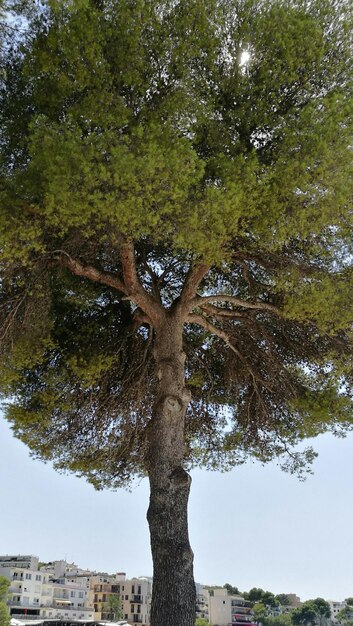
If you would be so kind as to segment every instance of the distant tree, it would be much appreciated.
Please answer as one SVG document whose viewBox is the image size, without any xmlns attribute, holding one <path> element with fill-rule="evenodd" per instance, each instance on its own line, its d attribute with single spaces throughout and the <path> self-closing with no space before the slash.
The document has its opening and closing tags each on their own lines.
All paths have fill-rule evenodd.
<svg viewBox="0 0 353 626">
<path fill-rule="evenodd" d="M 314 626 L 318 624 L 319 618 L 317 607 L 310 601 L 306 601 L 301 607 L 294 610 L 291 615 L 292 622 L 294 626 Z"/>
<path fill-rule="evenodd" d="M 8 589 L 10 584 L 7 578 L 0 576 L 0 626 L 10 626 L 10 613 L 8 608 L 6 604 L 8 593 Z"/>
<path fill-rule="evenodd" d="M 317 598 L 315 599 L 304 602 L 301 607 L 293 611 L 291 615 L 294 626 L 297 626 L 301 624 L 306 624 L 310 625 L 317 624 L 321 626 L 331 617 L 331 611 L 329 603 L 322 598 Z"/>
<path fill-rule="evenodd" d="M 1 56 L 0 89 L 0 386 L 13 432 L 41 459 L 53 461 L 55 468 L 85 476 L 97 489 L 127 486 L 134 477 L 148 476 L 150 487 L 149 522 L 153 563 L 152 626 L 195 626 L 196 593 L 187 518 L 191 466 L 230 469 L 251 457 L 266 462 L 279 457 L 283 467 L 302 476 L 315 454 L 311 448 L 300 454 L 296 445 L 325 431 L 343 433 L 352 427 L 352 338 L 353 58 L 353 2 L 334 0 L 25 0 L 27 27 L 22 34 L 9 30 Z"/>
<path fill-rule="evenodd" d="M 292 626 L 292 622 L 290 614 L 285 613 L 277 616 L 274 616 L 270 615 L 266 618 L 264 626 Z"/>
<path fill-rule="evenodd" d="M 225 585 L 224 583 L 224 588 L 227 589 L 229 595 L 242 595 L 238 588 L 231 585 L 232 584 L 227 583 Z"/>
<path fill-rule="evenodd" d="M 254 620 L 263 624 L 266 624 L 267 622 L 266 620 L 268 613 L 267 607 L 261 602 L 255 602 L 252 608 L 254 617 Z"/>
<path fill-rule="evenodd" d="M 344 626 L 353 626 L 353 604 L 348 604 L 338 612 L 335 617 L 337 621 L 343 625 Z"/>
<path fill-rule="evenodd" d="M 123 608 L 123 604 L 121 596 L 119 594 L 109 593 L 107 596 L 106 602 L 103 604 L 102 613 L 104 614 L 104 618 L 112 621 L 116 621 L 124 617 Z"/>
<path fill-rule="evenodd" d="M 350 606 L 353 606 L 353 597 L 349 597 L 345 599 L 346 604 Z"/>
<path fill-rule="evenodd" d="M 331 609 L 329 603 L 322 598 L 317 598 L 313 600 L 312 599 L 313 604 L 317 607 L 317 611 L 319 616 L 319 622 L 321 625 L 325 623 L 325 621 L 330 619 L 331 615 Z"/>
<path fill-rule="evenodd" d="M 260 588 L 251 588 L 249 591 L 244 593 L 244 597 L 250 601 L 254 603 L 257 602 L 261 602 L 264 594 L 264 590 Z"/>
<path fill-rule="evenodd" d="M 269 591 L 266 591 L 260 588 L 252 588 L 246 595 L 247 599 L 252 602 L 260 602 L 267 606 L 273 607 L 278 606 L 278 602 L 275 597 L 273 593 Z"/>
<path fill-rule="evenodd" d="M 204 618 L 196 618 L 195 625 L 196 626 L 210 626 L 208 620 Z"/>
<path fill-rule="evenodd" d="M 281 606 L 290 606 L 291 602 L 290 598 L 287 594 L 283 593 L 281 594 L 277 594 L 275 597 Z"/>
</svg>

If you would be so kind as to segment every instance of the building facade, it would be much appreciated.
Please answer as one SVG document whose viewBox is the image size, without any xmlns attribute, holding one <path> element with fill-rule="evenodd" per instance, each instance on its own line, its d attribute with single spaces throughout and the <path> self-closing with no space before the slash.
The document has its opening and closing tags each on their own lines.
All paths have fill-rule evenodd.
<svg viewBox="0 0 353 626">
<path fill-rule="evenodd" d="M 209 590 L 208 605 L 209 622 L 214 626 L 257 626 L 254 620 L 250 602 L 246 601 L 242 596 L 230 595 L 226 588 L 215 588 Z"/>
</svg>

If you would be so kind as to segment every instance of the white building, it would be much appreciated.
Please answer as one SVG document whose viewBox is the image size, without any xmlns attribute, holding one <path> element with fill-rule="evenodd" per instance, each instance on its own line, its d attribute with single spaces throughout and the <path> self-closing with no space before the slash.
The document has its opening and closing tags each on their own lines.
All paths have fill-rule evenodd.
<svg viewBox="0 0 353 626">
<path fill-rule="evenodd" d="M 257 626 L 253 620 L 253 615 L 250 602 L 246 600 L 241 596 L 229 595 L 227 589 L 223 588 L 215 588 L 209 590 L 208 606 L 209 622 L 214 626 Z"/>
<path fill-rule="evenodd" d="M 0 574 L 6 577 L 10 581 L 9 592 L 9 602 L 11 617 L 30 617 L 77 620 L 81 619 L 88 620 L 93 620 L 94 616 L 93 608 L 88 607 L 88 588 L 77 583 L 66 582 L 65 577 L 54 579 L 50 571 L 38 570 L 38 557 L 4 557 L 0 556 Z M 56 571 L 59 572 L 61 565 L 57 565 Z M 25 566 L 20 568 L 17 564 Z"/>
<path fill-rule="evenodd" d="M 344 601 L 335 601 L 329 600 L 327 601 L 330 606 L 331 612 L 331 617 L 332 621 L 336 622 L 337 621 L 336 617 L 339 612 L 346 606 L 346 602 Z"/>
</svg>

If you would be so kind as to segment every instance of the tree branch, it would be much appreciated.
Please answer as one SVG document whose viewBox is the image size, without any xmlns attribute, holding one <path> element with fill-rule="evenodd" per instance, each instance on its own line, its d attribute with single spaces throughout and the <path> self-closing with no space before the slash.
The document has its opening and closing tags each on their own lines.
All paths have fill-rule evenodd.
<svg viewBox="0 0 353 626">
<path fill-rule="evenodd" d="M 160 302 L 146 291 L 141 283 L 137 273 L 134 245 L 132 241 L 124 240 L 121 246 L 121 251 L 120 253 L 123 271 L 124 284 L 126 287 L 128 296 L 150 319 L 153 326 L 159 326 L 164 310 Z"/>
<path fill-rule="evenodd" d="M 234 296 L 226 294 L 215 294 L 217 295 L 203 296 L 198 296 L 194 298 L 191 303 L 193 309 L 197 307 L 202 309 L 205 303 L 214 302 L 228 302 L 236 306 L 244 308 L 262 310 L 270 311 L 278 316 L 283 316 L 283 312 L 278 308 L 268 303 L 262 302 L 252 302 L 245 300 L 240 299 Z"/>
<path fill-rule="evenodd" d="M 226 344 L 237 356 L 243 360 L 243 358 L 241 354 L 235 347 L 231 342 L 230 336 L 226 332 L 212 324 L 209 320 L 200 315 L 190 314 L 187 318 L 188 323 L 194 323 L 206 329 L 206 330 L 222 339 Z"/>
<path fill-rule="evenodd" d="M 197 289 L 210 267 L 208 264 L 203 263 L 199 263 L 193 267 L 191 267 L 186 277 L 177 306 L 183 312 L 189 312 L 193 307 L 191 303 L 195 297 Z"/>
<path fill-rule="evenodd" d="M 215 317 L 222 318 L 226 317 L 234 319 L 249 319 L 249 316 L 247 314 L 243 314 L 233 309 L 226 309 L 220 308 L 209 303 L 206 303 L 199 307 L 207 313 Z"/>
<path fill-rule="evenodd" d="M 67 252 L 60 250 L 58 250 L 53 253 L 55 260 L 57 260 L 59 264 L 67 268 L 75 275 L 87 278 L 92 281 L 101 283 L 121 292 L 126 295 L 128 295 L 128 290 L 120 278 L 111 273 L 101 271 L 89 265 L 84 265 L 75 259 L 73 259 Z"/>
</svg>

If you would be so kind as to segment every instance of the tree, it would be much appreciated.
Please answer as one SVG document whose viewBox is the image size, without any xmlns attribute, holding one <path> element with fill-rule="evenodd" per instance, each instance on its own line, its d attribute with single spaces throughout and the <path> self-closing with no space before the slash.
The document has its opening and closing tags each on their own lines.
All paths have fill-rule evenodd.
<svg viewBox="0 0 353 626">
<path fill-rule="evenodd" d="M 242 595 L 238 588 L 239 587 L 235 587 L 228 583 L 227 583 L 222 586 L 226 589 L 229 595 Z"/>
<path fill-rule="evenodd" d="M 266 618 L 265 622 L 265 626 L 292 626 L 291 614 L 285 613 L 283 614 L 274 616 L 270 615 Z"/>
<path fill-rule="evenodd" d="M 291 601 L 289 595 L 288 597 L 288 594 L 281 593 L 283 594 L 278 594 L 275 596 L 276 600 L 280 603 L 281 606 L 289 606 L 291 605 Z"/>
<path fill-rule="evenodd" d="M 8 580 L 4 577 L 0 575 L 0 626 L 10 626 L 10 613 L 8 608 L 6 604 L 8 593 L 8 589 L 10 584 Z"/>
<path fill-rule="evenodd" d="M 209 622 L 204 618 L 196 618 L 195 625 L 196 626 L 209 626 Z"/>
<path fill-rule="evenodd" d="M 267 607 L 261 602 L 255 602 L 252 608 L 254 617 L 254 621 L 255 621 L 262 624 L 267 624 L 266 617 L 267 619 L 268 612 Z"/>
<path fill-rule="evenodd" d="M 337 621 L 345 626 L 352 626 L 353 624 L 353 607 L 348 604 L 342 608 L 336 615 L 335 617 Z"/>
<path fill-rule="evenodd" d="M 320 597 L 315 599 L 304 602 L 300 608 L 294 610 L 291 614 L 293 625 L 296 626 L 309 624 L 308 625 L 320 624 L 322 626 L 331 616 L 330 604 Z"/>
<path fill-rule="evenodd" d="M 345 599 L 346 604 L 350 606 L 353 606 L 353 597 L 349 597 Z"/>
<path fill-rule="evenodd" d="M 278 602 L 272 592 L 266 591 L 260 588 L 253 588 L 245 594 L 246 597 L 249 601 L 262 603 L 266 607 L 274 607 L 278 606 Z"/>
<path fill-rule="evenodd" d="M 124 617 L 123 609 L 123 605 L 121 596 L 117 594 L 112 593 L 107 595 L 107 599 L 103 607 L 102 611 L 105 617 L 111 621 L 116 621 Z"/>
<path fill-rule="evenodd" d="M 316 607 L 311 601 L 307 601 L 299 608 L 295 609 L 292 613 L 292 622 L 294 626 L 315 626 L 318 622 L 318 612 Z"/>
<path fill-rule="evenodd" d="M 252 456 L 264 462 L 281 456 L 284 468 L 302 475 L 314 454 L 311 449 L 298 453 L 297 443 L 328 430 L 341 434 L 351 427 L 352 398 L 351 265 L 352 190 L 352 5 L 334 0 L 190 0 L 186 2 L 129 0 L 47 0 L 31 3 L 26 33 L 10 36 L 3 53 L 0 96 L 1 137 L 0 246 L 1 391 L 14 432 L 38 458 L 53 461 L 55 467 L 86 477 L 97 488 L 119 488 L 136 476 L 148 475 L 151 491 L 148 514 L 154 570 L 151 626 L 194 626 L 195 616 L 193 557 L 188 537 L 187 510 L 191 466 L 228 469 Z"/>
<path fill-rule="evenodd" d="M 322 598 L 317 598 L 311 601 L 317 608 L 318 613 L 320 617 L 320 621 L 322 619 L 329 619 L 331 616 L 331 609 L 329 603 Z"/>
</svg>

